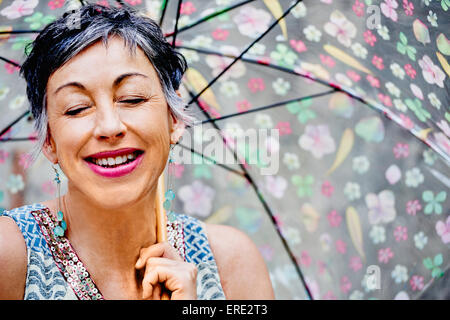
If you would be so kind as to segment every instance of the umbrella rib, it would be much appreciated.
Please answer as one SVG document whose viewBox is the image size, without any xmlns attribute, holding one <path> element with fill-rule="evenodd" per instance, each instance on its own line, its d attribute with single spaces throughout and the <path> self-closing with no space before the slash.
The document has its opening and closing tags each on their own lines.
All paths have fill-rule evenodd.
<svg viewBox="0 0 450 320">
<path fill-rule="evenodd" d="M 0 132 L 0 137 L 8 131 L 9 129 L 23 118 L 29 115 L 30 110 L 27 110 L 17 118 L 17 119 L 12 122 L 4 129 Z"/>
<path fill-rule="evenodd" d="M 191 147 L 186 146 L 180 143 L 177 143 L 179 146 L 185 149 L 190 151 L 195 154 L 196 154 L 209 161 L 213 162 L 213 164 L 217 165 L 227 170 L 243 177 L 245 177 L 245 175 L 241 172 L 228 166 L 218 162 L 215 160 L 195 150 Z"/>
<path fill-rule="evenodd" d="M 175 47 L 176 39 L 178 32 L 178 23 L 180 16 L 181 7 L 182 3 L 182 0 L 178 0 L 177 11 L 175 23 L 172 42 L 172 47 Z"/>
<path fill-rule="evenodd" d="M 351 93 L 341 88 L 331 84 L 323 80 L 309 76 L 309 75 L 298 72 L 288 68 L 263 61 L 259 60 L 254 60 L 249 58 L 241 57 L 240 60 L 246 62 L 274 69 L 294 75 L 302 77 L 313 81 L 323 85 L 329 87 L 335 88 L 351 95 Z M 195 51 L 200 53 L 207 54 L 211 54 L 229 58 L 236 58 L 236 56 L 229 55 L 219 52 L 211 50 L 196 48 L 181 45 L 176 47 L 178 48 Z M 365 103 L 360 97 L 354 95 L 354 98 L 359 100 Z"/>
<path fill-rule="evenodd" d="M 210 20 L 215 17 L 242 6 L 254 1 L 256 0 L 247 0 L 242 2 L 241 2 L 225 8 L 208 15 L 188 25 L 183 27 L 178 30 L 178 34 L 188 30 L 200 24 Z M 39 33 L 43 30 L 12 30 L 10 31 L 0 31 L 0 34 L 13 34 L 34 33 Z M 171 32 L 167 34 L 166 33 L 165 37 L 172 37 L 174 34 L 174 32 Z M 163 8 L 163 13 L 161 17 L 162 18 L 164 17 L 166 5 Z M 162 20 L 160 20 L 159 25 L 162 26 Z M 83 0 L 79 0 L 84 4 L 85 3 Z"/>
<path fill-rule="evenodd" d="M 196 100 L 223 75 L 227 71 L 239 60 L 240 60 L 245 53 L 256 43 L 259 41 L 266 35 L 276 26 L 277 26 L 282 19 L 299 3 L 303 0 L 298 0 L 293 4 L 275 21 L 259 36 L 245 49 L 241 52 L 239 56 L 234 59 L 230 64 L 208 83 L 208 85 L 195 95 L 188 104 L 189 105 Z"/>
<path fill-rule="evenodd" d="M 25 141 L 34 141 L 38 139 L 35 137 L 20 137 L 18 138 L 8 138 L 0 139 L 0 143 L 6 142 L 10 142 Z"/>
<path fill-rule="evenodd" d="M 292 252 L 286 240 L 282 234 L 280 229 L 275 219 L 272 211 L 266 202 L 260 191 L 258 187 L 249 174 L 247 170 L 243 164 L 239 162 L 237 156 L 236 151 L 231 149 L 228 143 L 226 142 L 221 130 L 215 122 L 212 122 L 213 127 L 218 131 L 222 138 L 224 142 L 226 147 L 232 152 L 235 159 L 238 164 L 243 172 L 244 176 L 250 184 L 255 192 L 263 207 L 270 218 L 281 241 L 283 246 L 288 254 L 301 281 L 303 285 L 309 299 L 313 300 L 312 295 L 301 270 L 296 260 L 296 258 Z M 198 100 L 194 100 L 196 104 L 204 115 L 209 119 L 211 119 L 209 113 L 200 106 Z M 187 88 L 187 91 L 191 97 L 195 95 Z"/>
<path fill-rule="evenodd" d="M 213 118 L 205 120 L 202 121 L 201 124 L 223 120 L 230 118 L 247 114 L 251 113 L 265 110 L 285 105 L 286 104 L 319 97 L 331 94 L 337 91 L 336 87 L 335 89 L 323 92 L 302 97 L 292 99 L 279 102 L 264 106 L 241 112 L 234 113 L 230 114 L 217 118 Z"/>
<path fill-rule="evenodd" d="M 159 26 L 162 27 L 162 25 L 165 15 L 167 7 L 169 0 L 163 0 L 162 9 L 161 18 L 160 16 Z"/>
<path fill-rule="evenodd" d="M 8 59 L 1 56 L 0 55 L 0 60 L 2 60 L 8 63 L 20 68 L 21 66 L 21 65 L 13 61 Z"/>
<path fill-rule="evenodd" d="M 179 33 L 186 31 L 200 24 L 210 20 L 211 19 L 217 16 L 225 13 L 232 10 L 249 3 L 254 1 L 256 0 L 248 0 L 241 2 L 225 8 L 208 15 L 190 24 L 179 29 L 178 32 Z M 165 37 L 169 37 L 173 36 L 173 32 L 166 34 Z"/>
</svg>

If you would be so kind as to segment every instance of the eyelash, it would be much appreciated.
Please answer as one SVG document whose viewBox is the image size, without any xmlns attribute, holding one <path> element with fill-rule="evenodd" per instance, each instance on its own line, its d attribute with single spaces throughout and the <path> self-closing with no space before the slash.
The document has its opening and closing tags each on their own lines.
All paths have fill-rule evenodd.
<svg viewBox="0 0 450 320">
<path fill-rule="evenodd" d="M 137 98 L 135 99 L 131 99 L 120 101 L 122 103 L 128 103 L 135 104 L 135 105 L 148 100 L 148 99 Z M 82 107 L 84 108 L 79 108 L 74 110 L 70 110 L 65 113 L 66 115 L 73 116 L 78 114 L 84 110 L 88 108 L 89 107 Z"/>
</svg>

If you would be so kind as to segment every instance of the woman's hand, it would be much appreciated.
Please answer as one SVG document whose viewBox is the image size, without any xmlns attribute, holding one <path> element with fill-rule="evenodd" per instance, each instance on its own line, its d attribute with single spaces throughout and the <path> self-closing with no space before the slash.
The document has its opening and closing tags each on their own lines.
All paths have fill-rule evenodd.
<svg viewBox="0 0 450 320">
<path fill-rule="evenodd" d="M 164 285 L 165 290 L 170 291 L 169 295 L 171 300 L 193 300 L 197 299 L 196 286 L 197 269 L 195 265 L 184 261 L 173 247 L 167 242 L 161 242 L 146 248 L 141 249 L 139 258 L 135 266 L 138 270 L 145 267 L 145 271 L 142 283 L 143 291 L 143 299 L 160 300 L 162 295 L 162 285 Z"/>
</svg>

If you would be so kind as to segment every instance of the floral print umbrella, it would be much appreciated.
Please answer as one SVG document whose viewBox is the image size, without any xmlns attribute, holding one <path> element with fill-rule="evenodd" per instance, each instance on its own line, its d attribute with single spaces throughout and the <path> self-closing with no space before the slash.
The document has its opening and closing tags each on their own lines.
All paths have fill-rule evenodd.
<svg viewBox="0 0 450 320">
<path fill-rule="evenodd" d="M 191 139 L 182 139 L 174 154 L 188 150 L 194 165 L 178 160 L 169 166 L 167 174 L 177 195 L 172 210 L 189 214 L 208 222 L 232 225 L 244 231 L 254 240 L 267 263 L 277 299 L 396 299 L 449 298 L 448 280 L 450 232 L 450 134 L 449 61 L 450 0 L 444 0 L 237 0 L 186 1 L 140 0 L 104 1 L 96 3 L 112 6 L 132 6 L 159 22 L 168 39 L 185 55 L 189 66 L 180 91 L 201 123 L 187 130 Z M 36 136 L 27 109 L 24 81 L 18 77 L 18 67 L 24 58 L 24 47 L 48 23 L 65 11 L 65 0 L 15 0 L 0 2 L 0 57 L 4 68 L 0 76 L 0 98 L 3 110 L 0 122 L 0 205 L 6 208 L 43 200 L 55 195 L 51 168 L 42 156 L 31 166 L 29 154 Z M 278 135 L 258 144 L 239 139 L 248 129 L 267 130 L 275 129 Z M 213 138 L 236 163 L 225 162 L 199 147 Z M 260 171 L 267 166 L 262 154 L 269 154 L 280 161 L 276 173 L 265 175 Z M 200 125 L 215 132 L 216 136 L 207 136 L 194 129 Z"/>
</svg>

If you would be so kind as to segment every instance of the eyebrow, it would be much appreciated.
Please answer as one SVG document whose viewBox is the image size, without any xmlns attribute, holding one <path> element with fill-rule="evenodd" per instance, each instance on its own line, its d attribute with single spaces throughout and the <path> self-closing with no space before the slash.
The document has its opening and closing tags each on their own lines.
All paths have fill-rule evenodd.
<svg viewBox="0 0 450 320">
<path fill-rule="evenodd" d="M 115 79 L 113 83 L 113 87 L 117 87 L 124 79 L 134 76 L 138 76 L 143 77 L 149 79 L 149 77 L 143 74 L 135 72 L 131 72 L 133 73 L 126 73 L 119 76 Z M 83 90 L 86 90 L 85 86 L 79 82 L 69 82 L 59 87 L 54 91 L 54 95 L 55 95 L 61 90 L 66 87 L 70 87 L 70 86 L 79 88 Z"/>
</svg>

